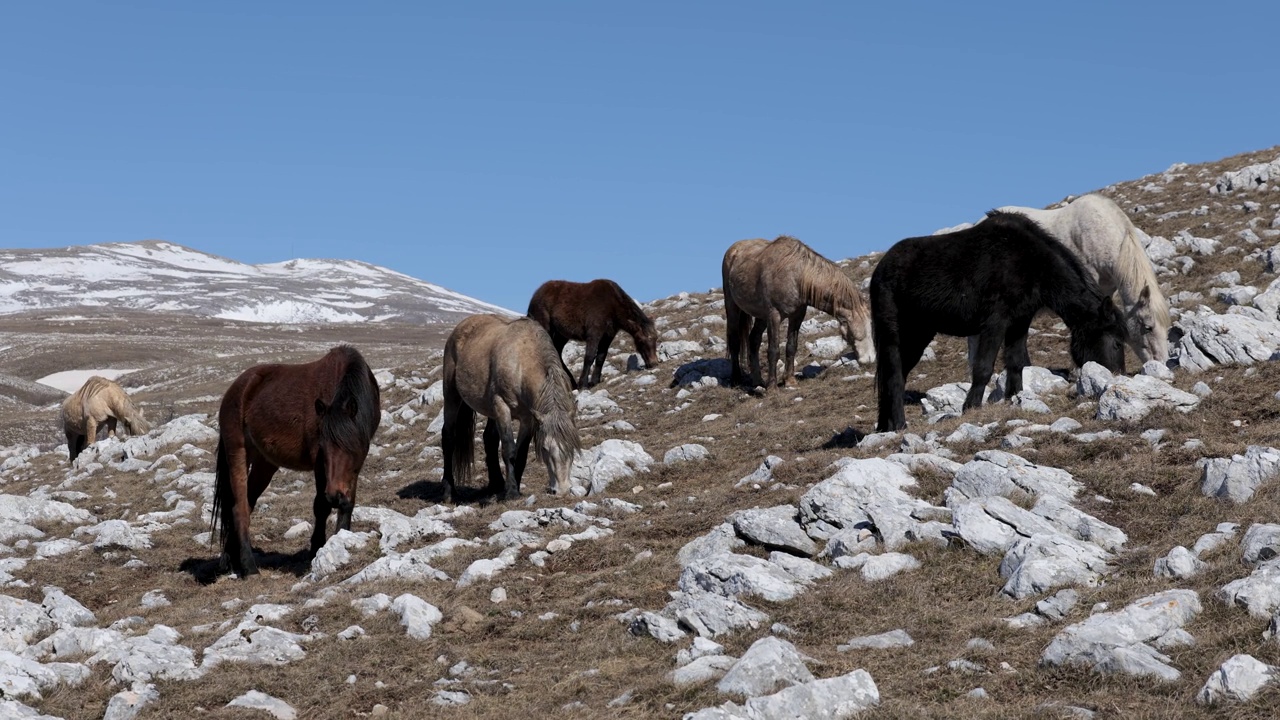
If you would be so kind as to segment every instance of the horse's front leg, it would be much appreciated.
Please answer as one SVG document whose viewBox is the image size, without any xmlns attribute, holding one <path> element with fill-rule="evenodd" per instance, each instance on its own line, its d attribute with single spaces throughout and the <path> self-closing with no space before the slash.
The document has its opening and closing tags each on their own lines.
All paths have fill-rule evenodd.
<svg viewBox="0 0 1280 720">
<path fill-rule="evenodd" d="M 309 560 L 314 558 L 325 543 L 327 521 L 331 511 L 331 506 L 325 494 L 323 484 L 318 484 L 317 492 L 313 504 L 313 510 L 315 523 L 311 540 L 309 555 Z M 346 517 L 349 528 L 349 510 Z M 340 510 L 339 525 L 341 525 L 342 519 Z"/>
<path fill-rule="evenodd" d="M 516 488 L 520 485 L 526 465 L 531 442 L 534 433 L 533 424 L 536 420 L 531 419 L 520 422 L 520 428 L 517 440 L 517 444 L 513 466 L 514 473 L 516 480 Z M 558 494 L 558 487 L 556 478 L 552 475 L 549 479 L 549 489 L 552 494 Z"/>
<path fill-rule="evenodd" d="M 993 372 L 995 360 L 1003 333 L 1001 329 L 985 328 L 979 336 L 976 355 L 971 358 L 972 368 L 971 387 L 966 396 L 963 406 L 962 411 L 967 411 L 982 405 L 987 385 Z"/>
<path fill-rule="evenodd" d="M 781 385 L 788 386 L 794 382 L 795 372 L 795 359 L 798 348 L 798 338 L 801 325 L 804 319 L 807 307 L 802 305 L 798 313 L 793 313 L 787 320 L 787 332 L 784 373 Z"/>
<path fill-rule="evenodd" d="M 113 416 L 108 416 L 105 420 L 108 431 L 108 438 L 115 438 L 116 436 L 117 419 Z"/>
<path fill-rule="evenodd" d="M 98 423 L 96 419 L 91 415 L 85 418 L 87 444 L 93 444 L 97 442 Z"/>
</svg>

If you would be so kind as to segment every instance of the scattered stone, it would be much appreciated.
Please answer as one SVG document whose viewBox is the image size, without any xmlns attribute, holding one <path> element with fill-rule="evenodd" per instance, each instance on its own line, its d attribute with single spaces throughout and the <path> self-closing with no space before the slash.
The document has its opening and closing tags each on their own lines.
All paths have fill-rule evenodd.
<svg viewBox="0 0 1280 720">
<path fill-rule="evenodd" d="M 663 463 L 667 465 L 672 465 L 685 462 L 690 462 L 707 458 L 709 456 L 709 452 L 706 447 L 700 444 L 692 443 L 688 443 L 672 448 L 664 454 Z"/>
<path fill-rule="evenodd" d="M 1179 680 L 1180 672 L 1168 664 L 1170 660 L 1148 644 L 1174 630 L 1179 629 L 1202 610 L 1198 595 L 1192 590 L 1170 590 L 1143 598 L 1116 612 L 1100 612 L 1081 622 L 1070 626 L 1056 636 L 1042 655 L 1041 662 L 1052 665 L 1084 665 L 1099 673 L 1122 673 L 1138 676 L 1148 676 L 1170 682 Z"/>
<path fill-rule="evenodd" d="M 765 509 L 753 509 L 736 512 L 728 518 L 738 535 L 750 542 L 772 548 L 778 548 L 804 556 L 811 556 L 816 553 L 817 547 L 813 540 L 808 536 L 798 522 L 798 509 L 788 504 Z"/>
<path fill-rule="evenodd" d="M 239 707 L 264 711 L 278 720 L 296 720 L 297 716 L 296 710 L 284 701 L 256 690 L 251 690 L 227 703 L 226 707 Z"/>
<path fill-rule="evenodd" d="M 837 651 L 842 652 L 864 649 L 886 649 L 912 646 L 915 642 L 905 630 L 898 629 L 875 635 L 852 638 L 846 644 L 837 645 Z"/>
<path fill-rule="evenodd" d="M 755 642 L 729 670 L 716 686 L 720 693 L 735 694 L 748 698 L 752 698 L 774 692 L 780 688 L 812 681 L 814 677 L 805 664 L 813 659 L 802 654 L 790 643 L 772 636 L 767 636 Z"/>
<path fill-rule="evenodd" d="M 1182 546 L 1175 546 L 1167 555 L 1156 560 L 1154 566 L 1155 576 L 1176 579 L 1186 579 L 1192 577 L 1200 572 L 1206 567 L 1206 563 L 1201 560 L 1191 551 Z"/>
<path fill-rule="evenodd" d="M 1262 662 L 1247 654 L 1237 654 L 1223 663 L 1221 667 L 1212 674 L 1196 696 L 1197 702 L 1204 705 L 1212 705 L 1230 701 L 1237 702 L 1246 702 L 1253 698 L 1262 688 L 1275 680 L 1280 672 L 1280 668 Z"/>
<path fill-rule="evenodd" d="M 437 607 L 410 593 L 404 593 L 391 602 L 389 609 L 400 618 L 400 622 L 406 629 L 406 633 L 412 638 L 422 640 L 430 638 L 432 631 L 432 627 L 443 619 L 443 615 Z"/>
</svg>

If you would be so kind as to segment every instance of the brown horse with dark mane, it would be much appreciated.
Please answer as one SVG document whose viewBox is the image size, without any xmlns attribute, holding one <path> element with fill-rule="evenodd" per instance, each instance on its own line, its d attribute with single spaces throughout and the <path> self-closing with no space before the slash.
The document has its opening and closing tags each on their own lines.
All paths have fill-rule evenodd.
<svg viewBox="0 0 1280 720">
<path fill-rule="evenodd" d="M 267 364 L 254 366 L 243 372 L 224 394 L 219 413 L 220 437 L 217 449 L 216 476 L 211 528 L 219 532 L 223 548 L 221 564 L 242 578 L 259 572 L 250 546 L 249 516 L 257 500 L 279 468 L 315 472 L 316 493 L 313 505 L 315 522 L 309 554 L 312 558 L 325 542 L 327 517 L 335 506 L 338 511 L 336 529 L 349 529 L 358 476 L 381 417 L 380 394 L 372 372 L 356 348 L 339 345 L 317 361 L 304 364 Z"/>
<path fill-rule="evenodd" d="M 543 326 L 550 336 L 558 354 L 569 340 L 585 342 L 583 369 L 575 387 L 589 387 L 600 382 L 602 369 L 609 346 L 619 330 L 629 333 L 647 369 L 658 365 L 656 329 L 652 321 L 632 298 L 626 294 L 616 282 L 606 279 L 597 279 L 586 283 L 554 280 L 542 284 L 535 292 L 529 304 L 527 315 Z"/>
</svg>

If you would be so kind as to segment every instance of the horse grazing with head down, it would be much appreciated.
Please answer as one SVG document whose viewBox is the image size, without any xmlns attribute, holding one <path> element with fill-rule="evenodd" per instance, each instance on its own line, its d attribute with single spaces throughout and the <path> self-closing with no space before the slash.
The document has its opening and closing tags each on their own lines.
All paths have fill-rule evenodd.
<svg viewBox="0 0 1280 720">
<path fill-rule="evenodd" d="M 576 424 L 576 406 L 570 379 L 548 334 L 538 323 L 527 317 L 509 319 L 483 313 L 462 320 L 446 341 L 443 364 L 443 388 L 444 402 L 441 447 L 443 452 L 445 503 L 453 500 L 455 483 L 469 481 L 473 459 L 474 426 L 476 413 L 488 418 L 483 437 L 491 493 L 509 499 L 517 497 L 531 442 L 536 441 L 537 452 L 547 469 L 550 493 L 557 494 L 567 487 L 569 473 L 576 453 L 581 446 Z M 513 433 L 512 421 L 519 421 L 518 440 Z M 499 462 L 499 444 L 506 477 Z"/>
<path fill-rule="evenodd" d="M 772 242 L 760 239 L 738 241 L 728 248 L 721 263 L 732 385 L 744 383 L 741 357 L 745 352 L 750 360 L 752 385 L 772 387 L 776 380 L 781 322 L 785 318 L 788 323 L 783 386 L 792 380 L 800 327 L 810 306 L 836 317 L 846 342 L 852 347 L 857 361 L 867 363 L 875 361 L 876 352 L 872 339 L 870 312 L 864 298 L 852 281 L 839 267 L 795 238 L 782 235 Z M 769 333 L 767 382 L 760 377 L 759 348 L 766 327 Z"/>
<path fill-rule="evenodd" d="M 870 289 L 877 362 L 878 431 L 896 431 L 906 426 L 903 401 L 905 379 L 937 332 L 960 337 L 978 335 L 977 351 L 972 359 L 972 384 L 963 406 L 967 410 L 981 405 L 998 349 L 1003 344 L 1008 398 L 1021 391 L 1022 370 L 1029 362 L 1026 339 L 1031 320 L 1045 306 L 1060 316 L 1071 330 L 1070 353 L 1077 366 L 1094 360 L 1114 372 L 1124 372 L 1125 317 L 1072 253 L 1030 219 L 1020 214 L 991 211 L 983 223 L 947 234 L 903 239 L 886 252 L 872 274 Z"/>
<path fill-rule="evenodd" d="M 220 437 L 216 453 L 216 477 L 211 528 L 219 532 L 223 548 L 221 563 L 242 578 L 259 572 L 250 546 L 249 518 L 257 500 L 279 468 L 315 472 L 316 491 L 313 506 L 315 521 L 310 547 L 311 558 L 325 543 L 327 518 L 334 507 L 338 510 L 336 530 L 349 529 L 358 478 L 381 417 L 380 394 L 372 372 L 357 349 L 339 345 L 318 360 L 307 364 L 268 364 L 253 366 L 242 373 L 224 394 L 219 413 Z"/>
<path fill-rule="evenodd" d="M 1074 253 L 1105 295 L 1117 294 L 1125 317 L 1129 342 L 1140 362 L 1155 360 L 1163 364 L 1168 358 L 1170 317 L 1168 304 L 1160 289 L 1152 264 L 1145 252 L 1140 239 L 1143 234 L 1116 203 L 1102 195 L 1090 194 L 1077 198 L 1064 207 L 1047 210 L 1011 206 L 999 208 L 1000 212 L 1017 213 L 1027 216 Z"/>
<path fill-rule="evenodd" d="M 115 436 L 118 421 L 122 423 L 129 435 L 146 434 L 150 429 L 140 409 L 135 406 L 120 385 L 109 379 L 99 376 L 92 376 L 74 393 L 64 400 L 60 414 L 68 444 L 69 458 L 73 462 L 87 445 L 96 441 L 99 428 L 105 424 L 110 438 Z"/>
<path fill-rule="evenodd" d="M 541 325 L 550 336 L 558 355 L 569 340 L 585 342 L 582 373 L 576 382 L 576 387 L 587 387 L 599 383 L 608 348 L 619 330 L 628 332 L 648 369 L 658 365 L 656 328 L 653 323 L 634 300 L 626 294 L 616 282 L 606 279 L 597 279 L 586 283 L 557 280 L 546 281 L 536 290 L 529 303 L 527 315 Z"/>
</svg>

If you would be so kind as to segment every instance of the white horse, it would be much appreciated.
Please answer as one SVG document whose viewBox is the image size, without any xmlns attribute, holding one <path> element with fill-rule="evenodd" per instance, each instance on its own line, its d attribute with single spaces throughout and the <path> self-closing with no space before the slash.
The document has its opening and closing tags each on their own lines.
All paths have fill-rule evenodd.
<svg viewBox="0 0 1280 720">
<path fill-rule="evenodd" d="M 1159 287 L 1152 264 L 1146 255 L 1141 242 L 1142 233 L 1113 201 L 1101 195 L 1089 194 L 1077 198 L 1064 207 L 1047 210 L 1012 206 L 1000 207 L 999 211 L 1020 213 L 1030 218 L 1074 253 L 1093 276 L 1102 292 L 1109 295 L 1117 294 L 1129 333 L 1129 343 L 1142 363 L 1153 360 L 1163 363 L 1168 359 L 1168 336 L 1170 321 L 1168 304 Z M 975 338 L 969 338 L 971 358 Z"/>
</svg>

